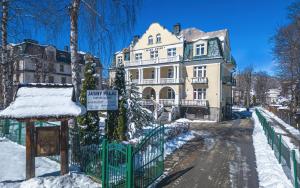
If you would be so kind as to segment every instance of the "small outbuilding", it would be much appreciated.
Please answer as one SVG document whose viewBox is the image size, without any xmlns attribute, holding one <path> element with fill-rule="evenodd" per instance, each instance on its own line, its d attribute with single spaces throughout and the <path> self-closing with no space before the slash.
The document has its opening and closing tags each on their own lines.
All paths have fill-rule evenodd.
<svg viewBox="0 0 300 188">
<path fill-rule="evenodd" d="M 14 101 L 6 108 L 0 112 L 0 119 L 12 119 L 26 123 L 26 180 L 35 176 L 35 157 L 40 156 L 56 155 L 60 154 L 61 160 L 61 174 L 65 174 L 69 172 L 68 157 L 68 120 L 70 119 L 86 113 L 85 107 L 75 102 L 74 89 L 72 85 L 66 84 L 27 84 L 19 86 Z M 45 127 L 34 127 L 34 121 L 61 121 L 61 126 Z"/>
</svg>

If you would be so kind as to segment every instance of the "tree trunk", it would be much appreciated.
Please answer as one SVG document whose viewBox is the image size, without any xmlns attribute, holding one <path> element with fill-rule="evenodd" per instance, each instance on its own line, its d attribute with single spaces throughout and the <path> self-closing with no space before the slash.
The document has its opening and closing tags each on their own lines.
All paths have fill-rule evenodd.
<svg viewBox="0 0 300 188">
<path fill-rule="evenodd" d="M 79 73 L 78 58 L 78 51 L 77 53 L 78 47 L 78 16 L 79 12 L 80 0 L 72 0 L 72 1 L 71 5 L 69 9 L 70 13 L 70 41 L 71 61 L 72 79 L 72 83 L 74 86 L 75 92 L 75 96 L 76 102 L 79 102 L 80 88 L 80 82 L 81 82 Z"/>
<path fill-rule="evenodd" d="M 8 60 L 7 47 L 7 30 L 8 10 L 8 0 L 2 0 L 2 17 L 1 30 L 2 50 L 2 59 L 3 69 L 2 76 L 3 96 L 3 102 L 4 107 L 7 107 L 11 101 L 10 88 L 10 75 L 9 77 L 10 72 Z"/>
</svg>

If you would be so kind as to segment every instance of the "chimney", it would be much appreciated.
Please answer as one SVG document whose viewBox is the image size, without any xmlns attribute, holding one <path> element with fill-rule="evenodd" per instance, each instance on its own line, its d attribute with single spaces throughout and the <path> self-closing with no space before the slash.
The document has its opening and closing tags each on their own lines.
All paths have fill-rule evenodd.
<svg viewBox="0 0 300 188">
<path fill-rule="evenodd" d="M 176 23 L 173 27 L 173 32 L 175 35 L 179 35 L 181 31 L 181 27 L 180 23 Z"/>
<path fill-rule="evenodd" d="M 135 45 L 139 39 L 140 36 L 139 35 L 135 35 L 133 38 L 133 45 Z"/>
<path fill-rule="evenodd" d="M 68 51 L 67 52 L 69 51 L 69 47 L 67 45 L 65 46 L 64 47 L 64 51 Z"/>
</svg>

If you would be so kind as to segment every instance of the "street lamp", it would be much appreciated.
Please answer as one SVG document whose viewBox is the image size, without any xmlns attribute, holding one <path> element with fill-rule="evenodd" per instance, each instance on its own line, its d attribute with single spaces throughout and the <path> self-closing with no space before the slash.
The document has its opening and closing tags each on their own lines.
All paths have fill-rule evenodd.
<svg viewBox="0 0 300 188">
<path fill-rule="evenodd" d="M 296 113 L 294 118 L 295 118 L 296 125 L 297 129 L 299 129 L 300 123 L 300 109 L 298 109 Z"/>
</svg>

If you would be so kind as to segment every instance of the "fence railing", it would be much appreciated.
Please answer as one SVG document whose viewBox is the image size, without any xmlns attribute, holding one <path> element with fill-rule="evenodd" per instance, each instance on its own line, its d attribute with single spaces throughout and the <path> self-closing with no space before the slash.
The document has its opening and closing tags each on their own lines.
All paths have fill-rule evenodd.
<svg viewBox="0 0 300 188">
<path fill-rule="evenodd" d="M 291 178 L 295 188 L 299 188 L 300 170 L 300 160 L 299 156 L 296 156 L 296 153 L 295 149 L 293 149 L 289 148 L 288 144 L 284 141 L 281 134 L 276 133 L 274 129 L 269 123 L 264 116 L 260 113 L 258 109 L 255 109 L 256 113 L 262 126 L 268 141 L 275 155 L 279 162 L 285 170 L 284 171 L 289 178 Z"/>
</svg>

